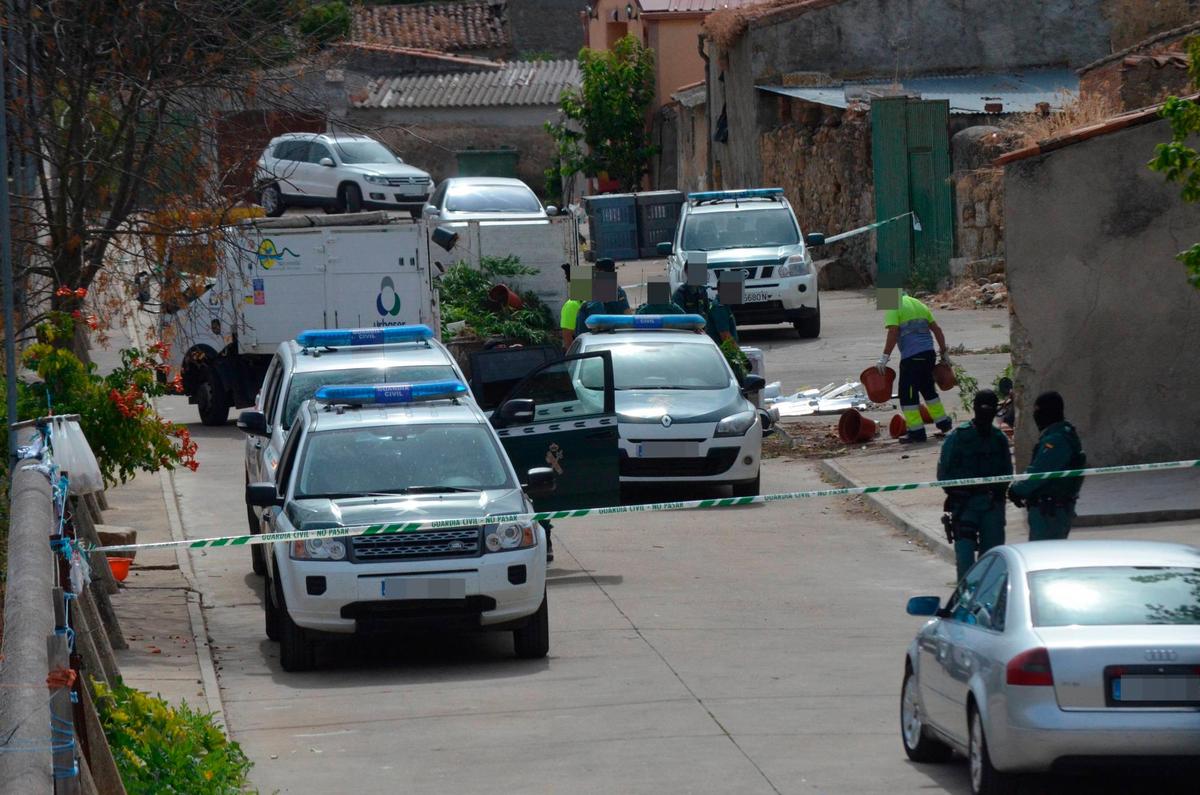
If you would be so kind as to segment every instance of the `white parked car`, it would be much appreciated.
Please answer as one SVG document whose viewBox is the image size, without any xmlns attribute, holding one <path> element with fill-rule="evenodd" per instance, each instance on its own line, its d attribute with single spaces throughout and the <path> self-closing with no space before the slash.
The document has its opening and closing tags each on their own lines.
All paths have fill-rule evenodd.
<svg viewBox="0 0 1200 795">
<path fill-rule="evenodd" d="M 544 221 L 548 218 L 547 208 L 543 207 L 535 193 L 520 179 L 488 177 L 458 177 L 444 180 L 436 188 L 423 210 L 423 216 L 449 222 L 460 221 Z"/>
<path fill-rule="evenodd" d="M 907 651 L 901 697 L 901 732 L 905 753 L 916 762 L 944 762 L 955 750 L 968 756 L 972 791 L 978 795 L 1010 792 L 1014 774 L 1091 767 L 1099 763 L 1149 763 L 1159 772 L 1178 770 L 1179 763 L 1196 765 L 1200 751 L 1200 548 L 1178 544 L 1134 541 L 1042 541 L 994 548 L 968 571 L 944 608 L 936 596 L 916 597 L 908 602 L 909 614 L 931 616 Z"/>
<path fill-rule="evenodd" d="M 364 209 L 407 210 L 417 219 L 428 199 L 433 181 L 428 173 L 405 162 L 380 142 L 363 135 L 336 134 L 289 133 L 273 139 L 258 161 L 256 168 L 256 181 L 261 187 L 260 203 L 269 216 L 279 216 L 289 207 L 320 207 L 329 212 L 358 212 Z"/>
</svg>

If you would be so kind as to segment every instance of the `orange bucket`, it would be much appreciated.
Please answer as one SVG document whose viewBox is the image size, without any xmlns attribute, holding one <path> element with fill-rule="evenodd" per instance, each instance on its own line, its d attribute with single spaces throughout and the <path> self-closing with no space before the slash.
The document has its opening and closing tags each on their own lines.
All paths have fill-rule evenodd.
<svg viewBox="0 0 1200 795">
<path fill-rule="evenodd" d="M 897 373 L 891 368 L 886 368 L 886 374 L 882 375 L 873 367 L 869 367 L 860 373 L 860 381 L 866 390 L 871 401 L 877 403 L 883 403 L 891 401 L 893 386 Z"/>
<path fill-rule="evenodd" d="M 933 367 L 932 374 L 935 382 L 941 391 L 947 391 L 954 388 L 957 384 L 953 369 L 950 365 L 940 362 Z"/>
<path fill-rule="evenodd" d="M 902 414 L 894 415 L 889 424 L 889 433 L 892 439 L 898 439 L 907 433 L 907 422 Z"/>
<path fill-rule="evenodd" d="M 925 424 L 933 424 L 934 421 L 925 404 L 919 404 L 919 409 L 922 420 Z"/>
<path fill-rule="evenodd" d="M 869 441 L 879 432 L 875 421 L 865 417 L 855 409 L 849 409 L 841 415 L 838 425 L 838 433 L 840 441 L 845 444 Z"/>
<path fill-rule="evenodd" d="M 120 582 L 125 581 L 128 575 L 132 559 L 128 558 L 108 557 L 107 559 L 111 571 L 115 579 Z"/>
<path fill-rule="evenodd" d="M 514 310 L 520 310 L 523 306 L 523 301 L 518 294 L 513 291 L 506 285 L 498 284 L 492 287 L 489 292 L 489 297 L 492 301 L 501 306 L 506 306 Z"/>
</svg>

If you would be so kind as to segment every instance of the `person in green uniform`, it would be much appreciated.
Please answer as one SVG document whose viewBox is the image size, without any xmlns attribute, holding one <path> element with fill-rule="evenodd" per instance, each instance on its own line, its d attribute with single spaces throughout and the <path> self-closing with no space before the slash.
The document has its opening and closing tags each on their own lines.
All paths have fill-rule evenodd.
<svg viewBox="0 0 1200 795">
<path fill-rule="evenodd" d="M 634 312 L 638 315 L 672 315 L 685 314 L 684 309 L 671 300 L 669 284 L 665 283 L 649 283 L 647 287 L 647 302 L 640 305 Z"/>
<path fill-rule="evenodd" d="M 684 283 L 672 295 L 672 302 L 682 308 L 684 313 L 701 315 L 706 321 L 706 329 L 709 335 L 718 345 L 727 338 L 738 342 L 736 323 L 731 311 L 717 299 L 710 296 L 707 285 L 692 285 Z"/>
<path fill-rule="evenodd" d="M 978 392 L 973 401 L 974 418 L 953 430 L 942 446 L 936 473 L 939 480 L 1011 475 L 1013 471 L 1010 447 L 1007 437 L 994 423 L 1000 402 L 994 391 L 985 389 Z M 1005 543 L 1005 500 L 1008 484 L 947 487 L 943 521 L 954 547 L 957 575 L 959 581 L 980 556 L 991 548 Z"/>
<path fill-rule="evenodd" d="M 618 285 L 616 300 L 604 301 L 593 300 L 583 303 L 578 312 L 575 327 L 575 336 L 588 332 L 586 321 L 590 315 L 604 314 L 617 315 L 632 314 L 632 310 L 629 304 L 627 296 L 623 288 Z M 615 273 L 615 262 L 610 258 L 597 259 L 594 267 L 597 272 Z"/>
<path fill-rule="evenodd" d="M 560 331 L 564 350 L 569 349 L 574 339 L 578 313 L 582 304 L 580 300 L 567 298 L 560 311 Z M 570 265 L 565 263 L 562 266 L 569 289 L 570 278 Z"/>
<path fill-rule="evenodd" d="M 1029 541 L 1067 539 L 1083 479 L 1083 477 L 1042 480 L 1030 480 L 1013 483 L 1009 490 L 1009 497 L 1018 507 L 1027 508 L 1030 528 Z M 1033 416 L 1040 433 L 1031 461 L 1025 472 L 1030 473 L 1080 469 L 1086 467 L 1086 457 L 1079 437 L 1073 425 L 1065 420 L 1065 408 L 1062 396 L 1058 392 L 1048 391 L 1036 398 Z"/>
</svg>

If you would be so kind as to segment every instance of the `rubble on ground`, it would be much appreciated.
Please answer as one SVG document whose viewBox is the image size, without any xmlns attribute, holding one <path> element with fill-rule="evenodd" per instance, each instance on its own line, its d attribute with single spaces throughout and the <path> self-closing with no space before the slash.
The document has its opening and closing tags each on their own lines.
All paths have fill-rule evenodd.
<svg viewBox="0 0 1200 795">
<path fill-rule="evenodd" d="M 961 283 L 928 298 L 927 302 L 932 308 L 946 310 L 1006 306 L 1008 302 L 1008 292 L 1004 273 L 994 273 L 987 276 Z"/>
</svg>

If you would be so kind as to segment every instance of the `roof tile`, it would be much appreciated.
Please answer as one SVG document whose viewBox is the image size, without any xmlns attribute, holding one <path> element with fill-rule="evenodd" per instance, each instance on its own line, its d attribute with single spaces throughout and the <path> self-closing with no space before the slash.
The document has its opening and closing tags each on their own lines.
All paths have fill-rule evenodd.
<svg viewBox="0 0 1200 795">
<path fill-rule="evenodd" d="M 352 37 L 357 41 L 394 46 L 449 51 L 508 48 L 510 44 L 505 4 L 481 0 L 467 0 L 455 2 L 359 7 L 355 12 Z"/>
</svg>

